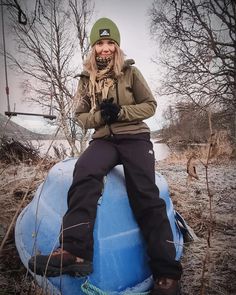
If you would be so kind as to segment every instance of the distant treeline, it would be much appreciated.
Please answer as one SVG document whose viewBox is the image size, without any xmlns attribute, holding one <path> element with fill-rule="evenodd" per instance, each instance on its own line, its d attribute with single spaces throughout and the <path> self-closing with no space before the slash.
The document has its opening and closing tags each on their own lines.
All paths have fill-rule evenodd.
<svg viewBox="0 0 236 295">
<path fill-rule="evenodd" d="M 224 110 L 219 111 L 219 110 L 209 112 L 203 109 L 196 107 L 195 104 L 187 103 L 179 103 L 174 107 L 169 107 L 167 111 L 165 112 L 166 124 L 160 132 L 161 137 L 164 142 L 189 144 L 196 143 L 204 143 L 208 142 L 211 133 L 218 133 L 224 134 L 224 138 L 226 138 L 233 143 L 234 136 L 235 132 L 234 116 L 233 112 L 227 112 Z"/>
</svg>

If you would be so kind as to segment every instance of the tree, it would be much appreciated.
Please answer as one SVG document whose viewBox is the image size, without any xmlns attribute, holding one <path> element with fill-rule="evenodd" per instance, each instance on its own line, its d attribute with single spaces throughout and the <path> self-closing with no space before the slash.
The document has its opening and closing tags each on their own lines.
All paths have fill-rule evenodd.
<svg viewBox="0 0 236 295">
<path fill-rule="evenodd" d="M 235 140 L 236 136 L 236 2 L 232 0 L 155 0 L 150 11 L 151 25 L 151 34 L 159 41 L 161 53 L 160 59 L 155 61 L 161 63 L 166 71 L 165 79 L 162 84 L 161 94 L 171 95 L 183 101 L 191 101 L 202 110 L 203 109 L 208 112 L 212 109 L 220 109 L 225 111 L 225 115 L 230 118 L 234 117 L 235 122 L 233 134 Z"/>
<path fill-rule="evenodd" d="M 91 17 L 93 13 L 94 7 L 94 5 L 89 5 L 87 0 L 81 0 L 78 4 L 78 0 L 69 0 L 69 4 L 72 10 L 75 22 L 75 25 L 79 42 L 80 47 L 81 57 L 83 61 L 87 53 L 89 48 L 89 44 L 87 31 L 87 27 L 90 21 L 91 21 Z"/>
<path fill-rule="evenodd" d="M 195 143 L 203 143 L 207 142 L 209 134 L 207 126 L 208 122 L 207 113 L 204 111 L 200 112 L 199 108 L 197 107 L 195 103 L 191 102 L 185 103 L 187 102 L 178 102 L 175 108 L 169 106 L 165 112 L 166 125 L 162 131 L 162 138 L 167 142 L 176 144 L 180 143 L 184 144 Z"/>
<path fill-rule="evenodd" d="M 37 101 L 46 109 L 53 107 L 58 119 L 56 123 L 61 127 L 66 138 L 71 148 L 71 155 L 73 156 L 81 152 L 83 139 L 86 134 L 81 128 L 76 127 L 75 123 L 72 119 L 75 105 L 73 98 L 75 90 L 75 81 L 74 77 L 82 68 L 82 62 L 88 49 L 88 38 L 87 27 L 93 12 L 93 6 L 90 1 L 81 0 L 57 1 L 56 0 L 46 1 L 41 0 L 37 15 L 35 10 L 27 15 L 25 12 L 27 23 L 23 25 L 17 21 L 15 10 L 9 9 L 11 24 L 17 46 L 17 55 L 9 52 L 8 54 L 12 62 L 18 69 L 29 77 L 27 81 L 30 92 L 31 99 Z M 76 136 L 79 140 L 81 145 L 79 150 L 75 143 Z"/>
</svg>

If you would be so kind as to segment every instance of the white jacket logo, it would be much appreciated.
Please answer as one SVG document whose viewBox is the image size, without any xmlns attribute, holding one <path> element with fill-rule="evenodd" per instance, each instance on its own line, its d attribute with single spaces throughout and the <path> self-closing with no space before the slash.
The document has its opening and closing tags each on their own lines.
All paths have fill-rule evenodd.
<svg viewBox="0 0 236 295">
<path fill-rule="evenodd" d="M 99 31 L 100 37 L 103 37 L 110 36 L 110 30 L 108 29 L 102 29 L 100 30 Z"/>
</svg>

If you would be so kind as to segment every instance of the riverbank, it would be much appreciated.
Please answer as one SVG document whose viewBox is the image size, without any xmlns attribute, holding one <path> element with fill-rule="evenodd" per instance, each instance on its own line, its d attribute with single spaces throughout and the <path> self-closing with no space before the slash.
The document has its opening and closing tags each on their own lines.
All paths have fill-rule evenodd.
<svg viewBox="0 0 236 295">
<path fill-rule="evenodd" d="M 235 220 L 236 206 L 235 202 L 236 182 L 236 162 L 228 159 L 210 163 L 208 170 L 208 180 L 212 198 L 212 228 L 210 242 L 211 247 L 209 253 L 207 246 L 208 233 L 210 217 L 209 200 L 206 183 L 206 169 L 198 160 L 195 164 L 196 170 L 199 180 L 190 181 L 186 172 L 187 159 L 183 157 L 170 157 L 156 162 L 156 170 L 165 176 L 168 182 L 171 197 L 175 208 L 185 219 L 197 236 L 197 241 L 185 245 L 184 255 L 182 261 L 184 270 L 181 282 L 182 295 L 199 295 L 204 282 L 205 291 L 201 294 L 225 294 L 236 294 L 235 270 L 236 258 L 236 243 Z M 33 197 L 35 190 L 45 177 L 51 164 L 36 166 L 23 164 L 17 165 L 7 165 L 0 162 L 0 240 L 4 237 L 15 213 L 20 204 L 24 207 Z M 1 257 L 0 276 L 0 294 L 40 294 L 40 290 L 36 288 L 32 277 L 27 275 L 26 270 L 22 264 L 15 248 L 13 230 L 12 230 L 4 246 Z M 202 270 L 205 262 L 204 276 Z M 28 196 L 24 199 L 26 192 Z M 205 258 L 208 253 L 207 260 Z"/>
</svg>

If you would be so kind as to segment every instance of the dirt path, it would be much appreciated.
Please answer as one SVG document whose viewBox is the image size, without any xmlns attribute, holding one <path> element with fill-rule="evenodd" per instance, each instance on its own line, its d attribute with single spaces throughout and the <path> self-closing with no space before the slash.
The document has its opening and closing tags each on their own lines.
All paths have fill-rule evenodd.
<svg viewBox="0 0 236 295">
<path fill-rule="evenodd" d="M 206 271 L 204 275 L 205 295 L 220 294 L 236 294 L 236 233 L 235 224 L 236 202 L 236 167 L 235 162 L 228 161 L 220 164 L 213 164 L 209 166 L 209 181 L 211 192 L 213 196 L 213 230 L 211 240 L 210 256 L 206 264 Z M 176 210 L 184 217 L 187 222 L 194 230 L 198 238 L 198 240 L 185 246 L 184 256 L 182 260 L 184 271 L 181 282 L 182 288 L 182 295 L 200 295 L 202 276 L 203 262 L 206 254 L 208 229 L 209 223 L 209 198 L 207 194 L 206 184 L 205 169 L 202 165 L 197 165 L 198 181 L 187 182 L 186 163 L 165 161 L 161 161 L 157 163 L 157 171 L 163 174 L 166 178 L 169 184 L 170 193 Z M 0 163 L 0 241 L 3 238 L 14 214 L 18 205 L 21 201 L 30 179 L 32 179 L 35 172 L 35 167 L 25 165 L 15 166 L 7 166 Z M 26 271 L 20 261 L 15 246 L 14 241 L 13 230 L 1 254 L 0 275 L 0 294 L 39 294 L 31 277 L 26 277 Z M 35 189 L 45 176 L 46 170 L 42 169 L 34 183 L 34 187 L 31 189 L 24 206 L 32 199 Z"/>
</svg>

